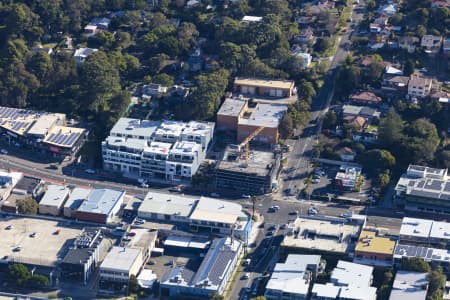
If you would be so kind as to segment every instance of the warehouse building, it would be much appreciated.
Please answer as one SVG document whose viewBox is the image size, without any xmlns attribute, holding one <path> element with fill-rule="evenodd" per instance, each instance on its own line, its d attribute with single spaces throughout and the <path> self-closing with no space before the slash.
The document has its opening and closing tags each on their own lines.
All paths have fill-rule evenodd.
<svg viewBox="0 0 450 300">
<path fill-rule="evenodd" d="M 71 218 L 75 218 L 76 216 L 76 212 L 83 202 L 87 199 L 89 195 L 92 191 L 92 189 L 90 189 L 75 187 L 72 191 L 68 199 L 64 205 L 64 209 L 63 213 L 65 217 Z"/>
<path fill-rule="evenodd" d="M 121 190 L 105 189 L 94 189 L 89 195 L 86 200 L 82 202 L 82 203 L 75 213 L 76 218 L 80 220 L 101 223 L 106 223 L 111 222 L 112 218 L 117 214 L 120 209 L 124 199 L 126 192 Z"/>
<path fill-rule="evenodd" d="M 270 193 L 278 186 L 277 179 L 280 171 L 281 155 L 278 153 L 258 151 L 250 150 L 248 158 L 245 158 L 242 152 L 235 148 L 229 147 L 224 152 L 223 159 L 218 161 L 215 167 L 215 178 L 216 188 L 227 192 L 234 191 L 239 194 L 258 195 Z"/>
<path fill-rule="evenodd" d="M 47 190 L 42 198 L 39 203 L 39 214 L 45 214 L 49 215 L 58 216 L 61 214 L 64 204 L 68 197 L 70 193 L 70 189 L 64 186 L 53 184 L 47 186 Z"/>
<path fill-rule="evenodd" d="M 129 278 L 133 275 L 137 276 L 139 272 L 145 263 L 140 249 L 114 246 L 111 249 L 103 261 L 100 267 L 99 278 L 99 294 L 109 294 L 113 295 L 124 294 L 128 292 Z"/>
<path fill-rule="evenodd" d="M 160 287 L 162 296 L 167 296 L 172 298 L 193 297 L 200 299 L 205 298 L 212 294 L 222 294 L 235 269 L 242 250 L 242 243 L 229 237 L 214 240 L 197 270 L 191 270 L 186 267 L 177 267 L 170 270 L 162 277 Z"/>
<path fill-rule="evenodd" d="M 207 149 L 212 140 L 215 124 L 210 122 L 200 122 L 192 121 L 187 123 L 172 121 L 157 122 L 125 118 L 121 118 L 112 129 L 109 136 L 102 143 L 102 152 L 104 169 L 119 172 L 125 176 L 149 179 L 156 178 L 171 181 L 189 180 L 194 175 L 205 158 Z"/>
</svg>

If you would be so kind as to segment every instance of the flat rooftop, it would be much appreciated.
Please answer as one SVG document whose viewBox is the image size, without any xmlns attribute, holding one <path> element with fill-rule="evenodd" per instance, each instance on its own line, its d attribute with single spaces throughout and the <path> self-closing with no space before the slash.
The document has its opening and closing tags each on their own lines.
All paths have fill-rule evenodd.
<svg viewBox="0 0 450 300">
<path fill-rule="evenodd" d="M 163 121 L 158 128 L 155 133 L 157 135 L 167 135 L 176 137 L 180 136 L 182 132 L 186 126 L 186 123 L 175 121 Z"/>
<path fill-rule="evenodd" d="M 193 220 L 213 222 L 219 222 L 227 224 L 234 224 L 239 219 L 247 219 L 247 217 L 242 211 L 242 207 L 240 204 L 206 197 L 201 197 L 191 214 L 190 219 Z"/>
<path fill-rule="evenodd" d="M 128 272 L 131 268 L 138 257 L 141 253 L 141 250 L 132 248 L 114 246 L 110 250 L 106 256 L 99 269 L 113 270 L 118 271 Z"/>
<path fill-rule="evenodd" d="M 273 164 L 274 160 L 274 155 L 272 152 L 254 151 L 250 151 L 248 160 L 246 161 L 242 158 L 240 156 L 239 152 L 235 149 L 228 147 L 225 152 L 223 160 L 217 162 L 216 169 L 225 171 L 236 172 L 252 175 L 263 177 L 270 176 L 271 168 L 267 168 L 268 165 Z"/>
<path fill-rule="evenodd" d="M 210 122 L 205 122 L 191 121 L 186 124 L 186 125 L 183 131 L 183 135 L 202 136 L 206 135 L 212 132 L 214 128 L 215 124 L 216 123 Z"/>
<path fill-rule="evenodd" d="M 81 227 L 77 229 L 77 225 L 69 221 L 66 223 L 62 221 L 54 221 L 39 219 L 16 217 L 11 217 L 0 218 L 1 241 L 0 248 L 0 262 L 4 262 L 1 258 L 8 256 L 7 260 L 14 260 L 17 262 L 48 266 L 54 266 L 58 259 L 62 259 L 74 240 L 81 232 Z M 22 249 L 16 253 L 12 249 L 20 245 Z M 33 239 L 30 235 L 33 232 L 37 233 Z M 12 229 L 5 229 L 11 224 Z M 58 235 L 54 233 L 58 231 Z"/>
<path fill-rule="evenodd" d="M 201 152 L 201 145 L 194 142 L 180 141 L 174 143 L 172 149 L 170 150 L 170 154 L 177 154 L 181 155 L 192 154 L 196 152 L 199 153 Z"/>
<path fill-rule="evenodd" d="M 332 270 L 330 280 L 338 285 L 342 285 L 356 287 L 361 287 L 366 288 L 370 286 L 372 281 L 372 273 L 374 269 L 373 267 L 364 265 L 341 260 L 339 260 L 337 266 Z"/>
<path fill-rule="evenodd" d="M 243 117 L 238 120 L 238 125 L 245 125 L 262 126 L 272 128 L 278 128 L 279 123 L 281 119 L 282 119 L 288 108 L 286 104 L 266 103 L 258 103 L 253 109 L 249 109 Z M 247 112 L 249 114 L 247 117 Z"/>
<path fill-rule="evenodd" d="M 154 142 L 154 141 L 150 143 L 149 147 L 146 147 L 144 150 L 145 153 L 150 153 L 164 155 L 164 156 L 168 155 L 170 150 L 173 144 L 161 142 Z"/>
<path fill-rule="evenodd" d="M 246 104 L 246 100 L 240 99 L 227 98 L 222 104 L 218 112 L 217 111 L 217 115 L 222 115 L 236 117 L 240 115 L 243 109 Z"/>
<path fill-rule="evenodd" d="M 309 218 L 304 217 L 296 219 L 293 225 L 292 232 L 285 236 L 283 241 L 282 246 L 287 247 L 293 247 L 313 249 L 332 252 L 345 253 L 349 251 L 352 244 L 351 240 L 359 236 L 360 225 L 348 223 L 345 219 L 340 220 L 336 219 L 320 218 Z"/>
<path fill-rule="evenodd" d="M 125 191 L 120 190 L 106 189 L 93 189 L 85 201 L 81 205 L 78 209 L 79 212 L 85 212 L 101 214 L 106 215 L 110 214 L 111 210 L 115 207 L 117 203 L 123 199 L 125 195 Z"/>
<path fill-rule="evenodd" d="M 424 238 L 428 238 L 430 234 L 433 222 L 432 220 L 414 218 L 404 217 L 402 221 L 401 227 L 400 230 L 400 236 L 404 235 L 409 236 L 414 236 Z"/>
<path fill-rule="evenodd" d="M 150 139 L 153 134 L 162 122 L 158 121 L 154 121 L 144 120 L 129 118 L 120 118 L 115 124 L 111 130 L 109 135 L 117 136 L 122 137 L 120 136 L 126 137 L 126 136 L 145 137 L 145 139 Z"/>
<path fill-rule="evenodd" d="M 38 205 L 53 206 L 58 207 L 62 205 L 66 199 L 70 192 L 69 188 L 65 186 L 53 184 L 47 186 L 47 190 Z"/>
<path fill-rule="evenodd" d="M 133 149 L 142 151 L 143 150 L 147 148 L 148 148 L 148 140 L 141 139 L 135 138 L 131 138 L 112 136 L 108 136 L 105 140 L 105 141 L 109 146 L 113 146 L 118 148 L 122 147 L 128 149 Z"/>
<path fill-rule="evenodd" d="M 422 300 L 426 299 L 428 281 L 427 279 L 428 273 L 423 273 L 400 270 L 396 273 L 389 300 L 402 300 L 406 299 L 411 300 Z"/>
<path fill-rule="evenodd" d="M 360 235 L 355 251 L 369 252 L 373 253 L 388 254 L 393 254 L 396 241 L 391 238 L 381 236 L 377 236 L 376 232 L 372 231 L 363 230 Z"/>
<path fill-rule="evenodd" d="M 286 80 L 270 80 L 262 79 L 250 78 L 236 77 L 233 84 L 238 85 L 250 86 L 261 87 L 270 88 L 285 89 L 289 89 L 293 88 L 295 84 L 294 81 Z"/>
<path fill-rule="evenodd" d="M 196 199 L 178 195 L 168 194 L 153 192 L 149 192 L 140 206 L 138 210 L 139 212 L 160 214 L 167 215 L 177 215 L 181 217 L 188 217 L 193 209 L 196 203 Z"/>
</svg>

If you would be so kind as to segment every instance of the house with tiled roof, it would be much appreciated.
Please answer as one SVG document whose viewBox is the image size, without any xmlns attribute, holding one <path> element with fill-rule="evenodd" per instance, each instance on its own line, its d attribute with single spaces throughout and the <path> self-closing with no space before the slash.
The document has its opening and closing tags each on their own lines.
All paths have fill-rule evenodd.
<svg viewBox="0 0 450 300">
<path fill-rule="evenodd" d="M 411 97 L 423 97 L 428 96 L 431 90 L 432 84 L 432 80 L 428 78 L 423 77 L 413 74 L 412 76 L 411 74 L 408 84 L 408 95 Z"/>
<path fill-rule="evenodd" d="M 354 104 L 367 105 L 371 106 L 375 106 L 379 105 L 382 101 L 381 97 L 380 97 L 369 91 L 362 91 L 364 92 L 355 93 L 350 96 L 350 101 Z"/>
</svg>

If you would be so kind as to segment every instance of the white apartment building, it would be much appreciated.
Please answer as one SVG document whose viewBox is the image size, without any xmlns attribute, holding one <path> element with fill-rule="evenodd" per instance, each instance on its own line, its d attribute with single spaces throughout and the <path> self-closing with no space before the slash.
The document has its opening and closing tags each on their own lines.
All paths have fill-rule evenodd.
<svg viewBox="0 0 450 300">
<path fill-rule="evenodd" d="M 210 122 L 200 122 L 192 121 L 188 123 L 173 121 L 166 121 L 160 122 L 125 118 L 121 118 L 115 125 L 106 139 L 102 143 L 102 152 L 104 168 L 108 170 L 120 172 L 126 177 L 138 177 L 146 179 L 158 178 L 170 181 L 189 179 L 195 174 L 206 155 L 207 149 L 213 137 L 214 128 L 215 124 Z"/>
</svg>

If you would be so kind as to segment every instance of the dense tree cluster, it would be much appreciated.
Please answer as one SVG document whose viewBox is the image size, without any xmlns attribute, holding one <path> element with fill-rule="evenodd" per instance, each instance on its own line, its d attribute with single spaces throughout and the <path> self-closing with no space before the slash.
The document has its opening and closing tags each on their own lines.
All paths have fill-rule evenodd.
<svg viewBox="0 0 450 300">
<path fill-rule="evenodd" d="M 300 101 L 288 109 L 293 126 L 302 125 L 305 121 L 311 100 L 319 86 L 314 85 L 324 71 L 324 65 L 319 63 L 312 69 L 304 70 L 299 67 L 302 62 L 290 52 L 290 41 L 299 31 L 298 25 L 293 20 L 294 13 L 298 13 L 299 5 L 296 1 L 246 0 L 233 3 L 226 7 L 218 6 L 214 12 L 206 10 L 206 3 L 188 10 L 184 7 L 185 1 L 160 1 L 157 8 L 151 9 L 149 1 L 104 0 L 100 1 L 88 0 L 72 1 L 54 0 L 0 1 L 0 105 L 33 108 L 66 113 L 70 116 L 81 117 L 88 121 L 96 121 L 95 133 L 100 139 L 107 130 L 126 110 L 130 102 L 130 94 L 124 91 L 131 82 L 140 81 L 158 83 L 169 86 L 187 78 L 193 82 L 190 95 L 186 102 L 169 107 L 177 118 L 212 119 L 224 94 L 234 76 L 250 76 L 272 78 L 292 79 L 299 83 Z M 109 31 L 103 31 L 88 39 L 82 33 L 84 27 L 92 18 L 105 16 L 107 12 L 117 12 L 112 18 Z M 81 65 L 77 65 L 66 46 L 65 36 L 70 36 L 73 45 L 100 49 Z M 203 55 L 209 55 L 213 61 L 209 68 L 198 72 L 189 72 L 187 66 L 188 57 L 197 49 L 201 49 Z M 336 21 L 333 15 L 324 13 L 319 16 L 319 23 L 328 29 L 328 35 L 335 32 Z M 264 16 L 263 22 L 244 23 L 239 20 L 247 14 Z M 323 51 L 330 46 L 330 38 L 324 37 L 319 40 L 316 51 Z M 50 55 L 43 51 L 36 51 L 38 44 L 57 50 Z"/>
</svg>

